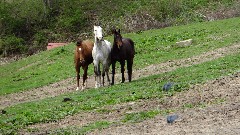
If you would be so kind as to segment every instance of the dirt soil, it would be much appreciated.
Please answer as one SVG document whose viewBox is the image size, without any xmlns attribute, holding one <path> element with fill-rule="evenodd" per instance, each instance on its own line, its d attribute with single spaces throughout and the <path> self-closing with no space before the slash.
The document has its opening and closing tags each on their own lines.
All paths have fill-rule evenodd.
<svg viewBox="0 0 240 135">
<path fill-rule="evenodd" d="M 165 98 L 160 100 L 140 100 L 136 102 L 132 102 L 103 107 L 102 109 L 112 110 L 106 113 L 92 112 L 91 113 L 85 112 L 66 117 L 66 118 L 56 122 L 46 123 L 40 123 L 28 126 L 27 128 L 20 131 L 20 134 L 47 134 L 53 130 L 74 126 L 81 127 L 93 122 L 101 120 L 120 123 L 121 124 L 114 125 L 102 130 L 96 130 L 88 134 L 109 134 L 113 135 L 118 134 L 152 134 L 229 134 L 239 134 L 240 132 L 240 72 L 232 76 L 223 77 L 203 84 L 199 84 L 192 86 L 188 91 L 175 94 L 174 96 Z M 156 65 L 151 65 L 141 70 L 134 71 L 133 75 L 133 79 L 136 80 L 139 78 L 155 74 L 171 71 L 181 67 L 185 67 L 219 58 L 229 54 L 238 53 L 240 49 L 240 44 L 229 47 L 226 47 L 218 49 L 190 58 L 170 61 Z M 67 92 L 71 92 L 75 91 L 75 78 L 69 78 L 69 79 L 46 86 L 17 94 L 19 98 L 13 97 L 17 95 L 11 94 L 1 98 L 1 105 L 8 106 L 16 104 L 19 102 L 25 102 L 42 99 L 48 97 L 53 97 Z M 155 109 L 164 110 L 173 110 L 180 117 L 172 124 L 167 123 L 166 116 L 159 114 L 153 119 L 146 120 L 139 123 L 121 123 L 121 120 L 123 116 L 129 113 L 151 110 L 157 110 Z M 94 87 L 94 77 L 90 75 L 88 82 L 88 88 Z M 34 132 L 28 133 L 29 129 L 39 129 Z M 191 103 L 192 107 L 184 107 L 184 106 Z M 118 74 L 118 81 L 120 81 L 120 74 Z"/>
<path fill-rule="evenodd" d="M 73 126 L 81 127 L 86 125 L 95 121 L 104 121 L 117 122 L 121 124 L 111 126 L 108 128 L 88 133 L 92 135 L 97 135 L 101 134 L 106 135 L 122 135 L 131 134 L 135 135 L 148 134 L 216 134 L 239 134 L 240 132 L 240 71 L 234 75 L 220 78 L 203 84 L 192 85 L 188 91 L 178 93 L 173 96 L 165 98 L 161 100 L 141 100 L 136 102 L 132 102 L 103 107 L 102 109 L 107 109 L 112 111 L 104 113 L 93 112 L 89 113 L 80 113 L 52 123 L 42 123 L 29 126 L 28 129 L 38 129 L 38 132 L 27 133 L 25 129 L 20 132 L 23 134 L 48 134 L 52 130 Z M 154 119 L 150 119 L 139 123 L 130 123 L 124 124 L 120 122 L 123 116 L 130 113 L 151 110 L 157 110 L 155 109 L 164 110 L 176 110 L 175 112 L 168 115 L 176 114 L 180 117 L 176 121 L 171 124 L 167 123 L 166 116 L 159 114 Z M 194 107 L 183 107 L 187 104 L 190 104 Z"/>
<path fill-rule="evenodd" d="M 171 124 L 167 123 L 167 119 L 166 116 L 160 115 L 156 116 L 154 119 L 150 119 L 139 123 L 120 125 L 115 126 L 105 129 L 95 131 L 88 134 L 119 135 L 125 135 L 129 134 L 134 135 L 152 134 L 150 135 L 158 134 L 162 134 L 166 135 L 171 134 L 212 134 L 233 135 L 240 134 L 240 72 L 232 76 L 228 77 L 224 77 L 213 81 L 208 82 L 203 85 L 196 85 L 191 87 L 188 91 L 179 93 L 171 97 L 166 98 L 163 102 L 149 102 L 147 101 L 143 103 L 142 108 L 153 106 L 155 106 L 155 109 L 174 109 L 178 110 L 174 113 L 180 117 L 176 121 Z M 207 107 L 201 107 L 187 108 L 182 106 L 189 104 L 196 105 L 205 104 Z M 136 107 L 140 110 L 141 108 Z"/>
<path fill-rule="evenodd" d="M 158 74 L 172 71 L 178 68 L 192 66 L 190 65 L 198 64 L 225 56 L 226 55 L 235 53 L 239 52 L 240 48 L 240 44 L 236 44 L 228 47 L 219 48 L 212 51 L 206 52 L 200 55 L 189 58 L 182 59 L 169 61 L 162 63 L 148 66 L 142 69 L 136 70 L 133 71 L 133 80 L 136 80 L 143 77 L 146 77 L 153 74 Z M 40 100 L 49 97 L 54 97 L 65 93 L 74 92 L 76 88 L 75 79 L 76 78 L 68 78 L 68 79 L 58 82 L 45 86 L 26 91 L 0 96 L 0 109 L 2 109 L 6 107 L 25 102 Z M 95 81 L 94 80 L 94 76 L 89 76 L 87 82 L 87 89 L 84 90 L 86 90 L 90 88 L 94 88 Z M 118 74 L 116 74 L 116 83 L 120 83 L 121 76 L 118 72 Z M 127 77 L 126 73 L 124 77 Z"/>
</svg>

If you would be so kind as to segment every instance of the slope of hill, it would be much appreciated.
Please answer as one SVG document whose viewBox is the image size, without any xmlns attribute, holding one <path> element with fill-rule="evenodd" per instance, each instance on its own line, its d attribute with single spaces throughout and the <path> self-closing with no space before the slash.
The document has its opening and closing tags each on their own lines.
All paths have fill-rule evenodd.
<svg viewBox="0 0 240 135">
<path fill-rule="evenodd" d="M 238 42 L 239 30 L 240 32 L 239 18 L 235 18 L 231 19 L 213 22 L 201 23 L 195 24 L 162 29 L 158 30 L 153 30 L 147 31 L 140 33 L 132 33 L 124 35 L 133 39 L 136 45 L 136 56 L 134 64 L 134 69 L 139 69 L 149 65 L 167 61 L 175 59 L 183 58 L 187 58 L 196 55 L 200 54 L 208 50 L 212 50 L 218 48 L 231 45 L 234 43 Z M 0 71 L 1 73 L 0 84 L 2 87 L 0 89 L 0 95 L 23 91 L 42 86 L 71 77 L 75 76 L 75 72 L 73 66 L 73 54 L 74 42 L 68 46 L 63 47 L 55 50 L 47 51 L 40 53 L 41 54 L 31 56 L 10 64 L 2 65 Z M 187 39 L 192 38 L 195 43 L 191 46 L 186 48 L 176 47 L 174 42 Z M 91 67 L 88 74 L 93 75 L 92 68 Z M 105 37 L 111 41 L 112 41 L 112 37 Z"/>
<path fill-rule="evenodd" d="M 122 36 L 132 38 L 136 45 L 136 56 L 134 62 L 134 81 L 130 83 L 119 84 L 109 87 L 103 87 L 99 89 L 94 89 L 90 87 L 83 91 L 74 91 L 75 82 L 72 80 L 75 75 L 73 63 L 73 52 L 74 44 L 53 50 L 40 53 L 9 64 L 1 65 L 0 71 L 1 75 L 0 80 L 0 94 L 2 114 L 0 116 L 0 133 L 7 134 L 21 133 L 26 134 L 30 133 L 35 134 L 40 133 L 45 134 L 49 133 L 54 134 L 83 134 L 96 131 L 92 133 L 99 133 L 102 128 L 107 128 L 101 132 L 104 134 L 112 129 L 117 132 L 109 132 L 118 134 L 116 129 L 126 128 L 129 129 L 136 127 L 145 130 L 142 126 L 152 118 L 158 118 L 163 119 L 166 115 L 174 113 L 180 114 L 182 120 L 176 124 L 186 124 L 191 114 L 182 115 L 181 111 L 189 111 L 196 112 L 199 108 L 206 109 L 210 108 L 207 112 L 211 112 L 211 105 L 219 109 L 223 108 L 227 110 L 226 106 L 239 102 L 238 83 L 240 67 L 239 63 L 240 55 L 239 34 L 240 30 L 240 18 L 234 18 L 225 20 L 193 24 L 182 26 L 170 27 L 156 30 L 144 31 L 137 33 L 129 33 Z M 194 41 L 192 45 L 185 47 L 179 47 L 175 45 L 176 41 L 184 40 L 192 37 Z M 174 82 L 175 86 L 167 92 L 162 91 L 162 86 L 168 82 Z M 223 124 L 227 129 L 235 131 L 236 123 L 227 121 Z M 233 114 L 239 112 L 237 106 L 231 105 Z M 219 84 L 210 91 L 204 85 L 211 86 L 215 84 Z M 224 114 L 222 112 L 207 118 L 214 121 L 214 117 Z M 200 86 L 196 95 L 190 90 Z M 34 98 L 35 94 L 42 93 L 37 90 L 43 91 L 42 96 Z M 65 97 L 72 99 L 70 102 L 62 102 Z M 195 112 L 194 119 L 198 120 L 200 114 Z M 153 133 L 158 131 L 153 127 L 148 129 Z M 92 67 L 90 67 L 90 81 L 93 73 Z M 219 92 L 215 88 L 221 88 L 221 94 L 213 95 Z M 18 100 L 18 94 L 23 97 L 23 100 Z M 202 119 L 202 124 L 206 125 L 207 122 Z M 232 78 L 232 79 L 220 79 L 223 77 Z M 105 37 L 111 41 L 113 37 Z M 230 89 L 224 91 L 228 85 Z M 198 94 L 203 98 L 198 98 Z M 231 129 L 231 124 L 234 125 Z"/>
</svg>

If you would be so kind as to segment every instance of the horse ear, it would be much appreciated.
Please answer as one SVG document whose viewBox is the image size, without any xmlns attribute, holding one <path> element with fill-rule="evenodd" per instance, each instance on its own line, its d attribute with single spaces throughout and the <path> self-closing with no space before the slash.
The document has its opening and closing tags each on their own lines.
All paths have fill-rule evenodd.
<svg viewBox="0 0 240 135">
<path fill-rule="evenodd" d="M 120 33 L 120 29 L 118 29 L 118 33 Z"/>
</svg>

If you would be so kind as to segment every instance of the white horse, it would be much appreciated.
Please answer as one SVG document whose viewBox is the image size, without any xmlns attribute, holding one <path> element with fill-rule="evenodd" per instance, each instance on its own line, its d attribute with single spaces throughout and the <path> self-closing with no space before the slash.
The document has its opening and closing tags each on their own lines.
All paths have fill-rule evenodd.
<svg viewBox="0 0 240 135">
<path fill-rule="evenodd" d="M 105 40 L 103 40 L 102 28 L 99 26 L 94 26 L 94 31 L 95 39 L 94 46 L 92 52 L 94 68 L 95 76 L 95 82 L 96 80 L 95 88 L 97 88 L 101 86 L 101 79 L 100 62 L 102 65 L 102 84 L 104 87 L 104 80 L 105 72 L 110 86 L 110 81 L 108 71 L 109 73 L 109 67 L 111 63 L 111 44 L 109 41 Z"/>
</svg>

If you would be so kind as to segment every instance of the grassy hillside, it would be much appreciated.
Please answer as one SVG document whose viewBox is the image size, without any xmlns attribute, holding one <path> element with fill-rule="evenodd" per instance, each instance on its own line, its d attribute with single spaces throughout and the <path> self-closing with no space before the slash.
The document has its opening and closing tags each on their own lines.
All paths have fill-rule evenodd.
<svg viewBox="0 0 240 135">
<path fill-rule="evenodd" d="M 62 95 L 52 98 L 46 98 L 41 100 L 22 103 L 4 108 L 5 113 L 0 114 L 0 132 L 4 134 L 13 134 L 19 132 L 20 129 L 32 124 L 53 122 L 71 115 L 82 113 L 101 113 L 114 111 L 110 110 L 102 109 L 103 106 L 108 106 L 140 100 L 159 99 L 181 92 L 189 88 L 189 85 L 201 83 L 227 75 L 236 73 L 240 71 L 239 65 L 240 53 L 239 52 L 210 61 L 187 67 L 182 67 L 167 73 L 156 74 L 131 82 L 98 89 L 91 89 L 84 91 L 79 91 Z M 124 36 L 132 38 L 136 45 L 136 55 L 134 63 L 134 71 L 152 64 L 157 64 L 172 60 L 180 59 L 202 54 L 204 52 L 227 46 L 240 43 L 239 35 L 240 33 L 240 18 L 232 18 L 232 19 L 210 22 L 192 24 L 183 26 L 178 26 L 155 30 L 145 31 L 125 34 Z M 71 77 L 75 76 L 73 61 L 73 53 L 74 43 L 69 44 L 71 45 L 44 52 L 15 62 L 1 66 L 0 71 L 1 75 L 0 80 L 0 96 L 7 94 L 19 92 L 42 86 Z M 110 126 L 113 124 L 136 122 L 151 118 L 158 114 L 166 114 L 170 112 L 174 112 L 174 110 L 147 110 L 149 111 L 128 114 L 124 114 L 122 118 L 114 122 L 106 121 L 95 121 L 83 127 L 65 127 L 67 128 L 52 131 L 52 134 L 60 134 L 64 133 L 68 134 L 75 133 L 83 134 L 92 130 Z M 177 47 L 175 44 L 176 41 L 182 40 L 191 38 L 195 41 L 191 46 L 185 47 Z M 178 84 L 168 92 L 163 92 L 162 87 L 165 83 L 170 81 Z M 65 97 L 69 97 L 73 100 L 69 102 L 61 102 Z M 112 36 L 105 38 L 112 41 Z M 93 74 L 91 65 L 89 73 Z"/>
<path fill-rule="evenodd" d="M 19 1 L 5 0 L 0 2 L 0 33 L 1 37 L 0 42 L 0 55 L 6 56 L 14 54 L 30 54 L 46 49 L 47 42 L 67 42 L 76 41 L 79 37 L 92 36 L 92 28 L 94 24 L 99 24 L 105 29 L 105 35 L 109 35 L 113 27 L 121 28 L 124 33 L 165 27 L 170 26 L 180 25 L 198 22 L 209 21 L 240 16 L 240 4 L 238 0 L 190 0 L 160 0 L 156 1 L 142 0 L 135 1 L 123 0 L 120 2 L 116 0 L 65 0 L 60 1 L 56 0 L 23 0 Z"/>
<path fill-rule="evenodd" d="M 107 88 L 93 89 L 87 90 L 89 91 L 76 92 L 69 94 L 62 95 L 54 98 L 48 98 L 43 100 L 20 104 L 10 107 L 3 109 L 8 112 L 6 115 L 2 115 L 0 120 L 0 124 L 2 128 L 2 132 L 14 132 L 18 129 L 31 124 L 42 122 L 49 122 L 58 120 L 63 118 L 67 116 L 82 112 L 93 112 L 112 111 L 110 110 L 101 110 L 101 107 L 111 105 L 140 100 L 155 99 L 159 99 L 187 89 L 190 84 L 201 83 L 211 79 L 218 78 L 225 75 L 232 74 L 240 70 L 239 66 L 240 53 L 228 56 L 213 61 L 207 62 L 197 65 L 189 66 L 191 67 L 180 68 L 174 71 L 162 74 L 154 75 L 138 80 L 128 83 L 116 85 Z M 162 91 L 162 87 L 168 80 L 179 84 L 169 93 L 165 93 Z M 126 122 L 134 120 L 134 115 L 139 115 L 137 114 L 132 114 L 133 116 L 128 116 L 126 113 L 126 118 L 121 121 Z M 62 101 L 64 97 L 70 97 L 74 101 L 64 103 Z M 155 115 L 161 113 L 156 110 Z M 140 119 L 147 119 L 145 118 L 137 118 Z"/>
<path fill-rule="evenodd" d="M 240 17 L 231 19 L 213 22 L 200 23 L 189 25 L 172 27 L 156 30 L 145 31 L 140 33 L 130 33 L 122 36 L 132 38 L 136 45 L 136 54 L 134 64 L 134 70 L 139 69 L 151 64 L 155 64 L 175 59 L 185 58 L 200 54 L 206 51 L 230 45 L 239 41 L 240 21 Z M 62 80 L 70 77 L 74 77 L 75 73 L 73 61 L 73 52 L 75 44 L 73 42 L 67 46 L 48 51 L 43 52 L 6 65 L 1 66 L 0 71 L 1 75 L 0 80 L 0 95 L 23 91 L 42 86 Z M 186 39 L 191 38 L 194 40 L 194 44 L 186 48 L 176 47 L 174 42 Z M 90 64 L 89 75 L 93 75 L 93 68 Z M 113 36 L 110 36 L 105 39 L 113 40 Z"/>
</svg>

